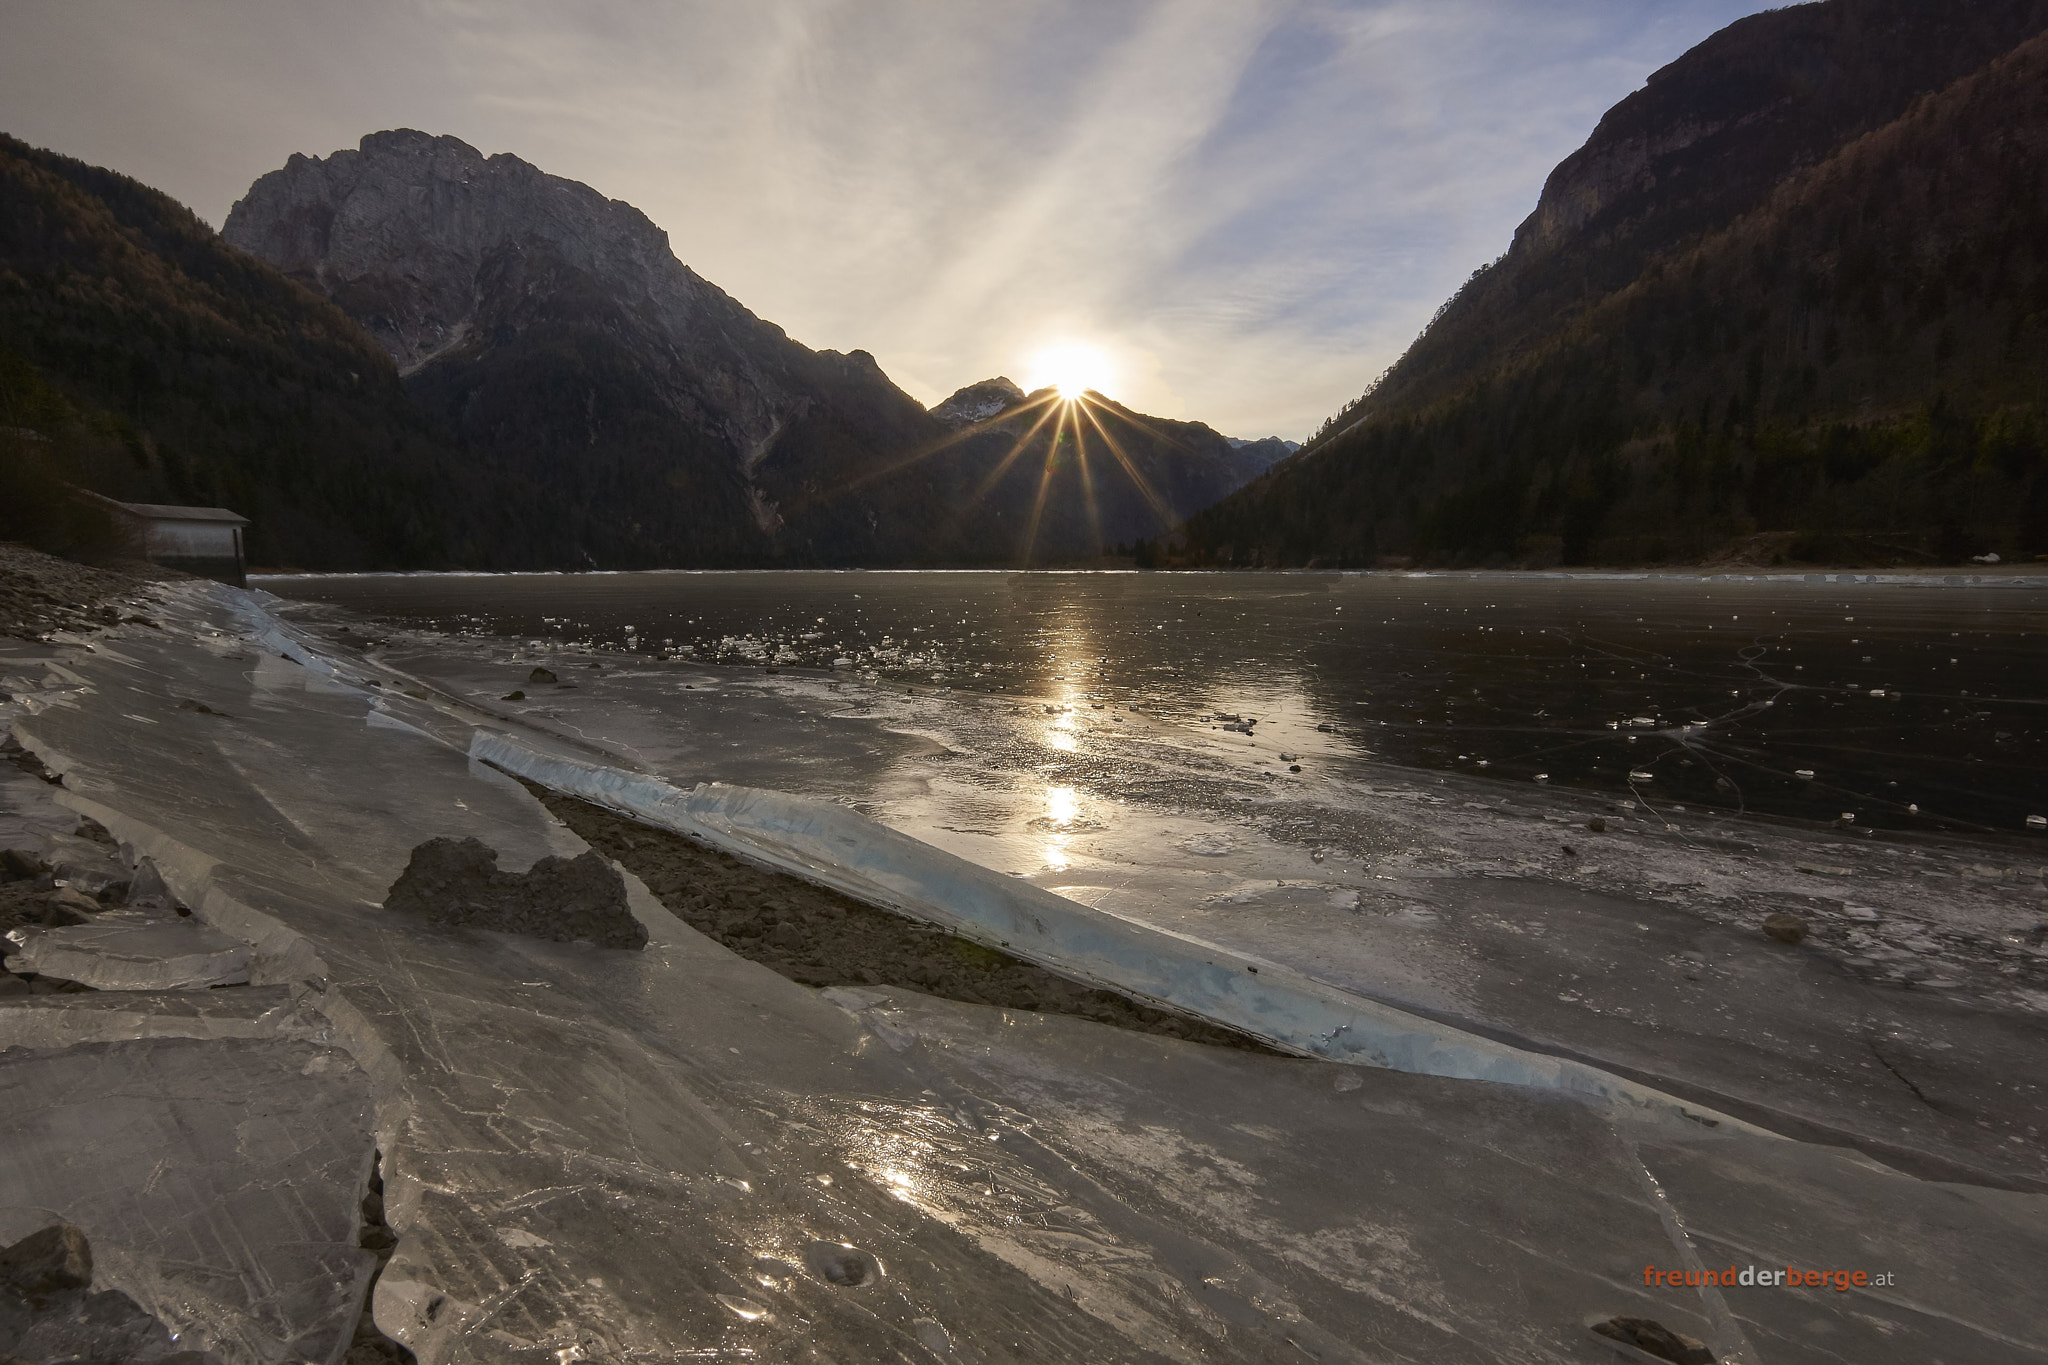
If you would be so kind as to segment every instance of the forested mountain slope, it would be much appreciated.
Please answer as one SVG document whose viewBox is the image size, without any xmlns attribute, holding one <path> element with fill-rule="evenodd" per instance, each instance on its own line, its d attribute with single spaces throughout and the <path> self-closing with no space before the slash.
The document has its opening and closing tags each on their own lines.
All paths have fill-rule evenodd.
<svg viewBox="0 0 2048 1365">
<path fill-rule="evenodd" d="M 249 550 L 254 561 L 352 568 L 445 563 L 448 529 L 441 511 L 452 442 L 406 398 L 391 362 L 339 310 L 234 248 L 174 200 L 131 179 L 0 136 L 0 504 L 0 534 L 66 548 L 79 536 L 59 498 L 60 480 L 71 479 L 124 499 L 226 505 L 252 517 Z"/>
<path fill-rule="evenodd" d="M 2043 420 L 2048 354 L 2048 64 L 2048 5 L 1961 3 L 1937 6 L 1836 0 L 1747 18 L 1687 54 L 1609 114 L 1585 149 L 1561 165 L 1507 257 L 1477 275 L 1390 373 L 1296 457 L 1188 525 L 1186 558 L 1215 563 L 1565 563 L 1693 560 L 1717 554 L 1907 563 L 2048 551 L 2048 487 Z M 1941 79 L 2018 31 L 2018 38 L 1955 81 Z"/>
</svg>

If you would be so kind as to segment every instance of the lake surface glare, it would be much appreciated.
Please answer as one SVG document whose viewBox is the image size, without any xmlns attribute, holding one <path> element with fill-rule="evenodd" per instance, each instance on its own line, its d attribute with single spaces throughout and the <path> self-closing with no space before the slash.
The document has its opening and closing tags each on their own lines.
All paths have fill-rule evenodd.
<svg viewBox="0 0 2048 1365">
<path fill-rule="evenodd" d="M 332 604 L 377 621 L 459 637 L 496 637 L 778 669 L 832 668 L 927 693 L 945 687 L 1079 707 L 1132 706 L 1183 725 L 1309 728 L 1336 750 L 1405 767 L 1595 791 L 1657 811 L 1679 806 L 1884 828 L 2026 834 L 2028 816 L 2048 813 L 2048 597 L 2035 589 L 1937 584 L 1614 576 L 785 571 L 545 575 L 268 576 L 257 585 L 287 598 Z"/>
</svg>

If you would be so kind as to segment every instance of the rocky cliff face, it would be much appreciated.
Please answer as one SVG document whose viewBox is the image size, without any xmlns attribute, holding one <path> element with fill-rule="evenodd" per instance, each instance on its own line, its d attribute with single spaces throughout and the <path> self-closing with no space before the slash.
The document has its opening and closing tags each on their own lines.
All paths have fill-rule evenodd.
<svg viewBox="0 0 2048 1365">
<path fill-rule="evenodd" d="M 1024 403 L 1027 397 L 1023 390 L 1006 377 L 1000 377 L 965 386 L 931 409 L 931 416 L 949 430 L 959 431 L 988 420 Z"/>
<path fill-rule="evenodd" d="M 665 234 L 636 209 L 502 153 L 488 158 L 457 139 L 401 130 L 368 135 L 358 149 L 320 158 L 298 156 L 258 181 L 230 213 L 223 237 L 323 294 L 359 322 L 396 361 L 411 393 L 442 415 L 481 460 L 545 493 L 538 506 L 472 528 L 472 554 L 498 564 L 595 562 L 615 566 L 776 558 L 811 503 L 861 481 L 936 432 L 920 405 L 896 388 L 865 353 L 811 352 L 677 261 Z"/>
</svg>

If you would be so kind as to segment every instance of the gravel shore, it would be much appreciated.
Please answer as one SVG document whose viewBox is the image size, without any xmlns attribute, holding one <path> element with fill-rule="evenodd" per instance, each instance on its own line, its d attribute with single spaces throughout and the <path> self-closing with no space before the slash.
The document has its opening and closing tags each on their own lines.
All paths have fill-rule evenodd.
<svg viewBox="0 0 2048 1365">
<path fill-rule="evenodd" d="M 0 635 L 39 640 L 53 630 L 88 630 L 118 623 L 123 615 L 107 600 L 134 591 L 147 582 L 169 576 L 165 571 L 141 564 L 114 569 L 94 567 L 51 556 L 16 543 L 0 542 Z"/>
</svg>

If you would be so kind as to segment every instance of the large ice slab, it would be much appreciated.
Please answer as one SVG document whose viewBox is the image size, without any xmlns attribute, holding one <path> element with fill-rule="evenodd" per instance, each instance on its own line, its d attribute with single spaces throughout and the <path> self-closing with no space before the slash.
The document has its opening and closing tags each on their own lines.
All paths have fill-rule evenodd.
<svg viewBox="0 0 2048 1365">
<path fill-rule="evenodd" d="M 357 1247 L 358 1211 L 372 1159 L 369 1086 L 347 1054 L 303 1040 L 140 1039 L 0 1053 L 0 1242 L 10 1242 L 60 1218 L 84 1229 L 94 1249 L 96 1286 L 121 1290 L 179 1334 L 181 1349 L 212 1349 L 234 1365 L 306 1360 L 332 1365 L 347 1348 L 373 1258 Z"/>
<path fill-rule="evenodd" d="M 9 970 L 78 982 L 102 990 L 144 991 L 236 985 L 250 981 L 251 946 L 191 919 L 156 919 L 83 924 L 49 929 L 26 928 L 16 931 L 23 946 L 5 960 Z"/>
<path fill-rule="evenodd" d="M 88 1042 L 115 1042 L 147 1038 L 266 1038 L 314 1035 L 318 1023 L 300 1008 L 299 992 L 285 985 L 227 990 L 118 991 L 42 996 L 0 997 L 0 1050 L 17 1048 L 52 1049 Z"/>
</svg>

